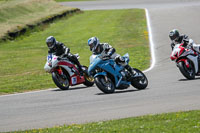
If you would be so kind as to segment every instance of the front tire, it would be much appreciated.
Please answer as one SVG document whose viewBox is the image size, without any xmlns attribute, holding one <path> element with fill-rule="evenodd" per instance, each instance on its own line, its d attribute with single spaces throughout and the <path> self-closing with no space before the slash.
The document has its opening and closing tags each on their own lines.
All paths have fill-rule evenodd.
<svg viewBox="0 0 200 133">
<path fill-rule="evenodd" d="M 137 78 L 137 77 L 132 79 L 131 84 L 131 85 L 139 90 L 142 90 L 146 88 L 148 84 L 148 80 L 144 73 L 141 71 L 137 69 L 133 68 L 132 69 L 137 73 L 135 74 L 141 75 L 141 76 Z"/>
<path fill-rule="evenodd" d="M 114 93 L 115 89 L 115 87 L 113 83 L 109 77 L 108 77 L 106 82 L 105 76 L 102 76 L 102 75 L 100 76 L 95 77 L 95 82 L 98 88 L 103 92 L 107 94 Z"/>
<path fill-rule="evenodd" d="M 178 67 L 181 72 L 183 75 L 185 77 L 190 80 L 194 79 L 195 77 L 195 70 L 193 66 L 192 67 L 191 62 L 189 68 L 186 67 L 185 63 L 181 61 L 181 62 L 178 63 Z"/>
<path fill-rule="evenodd" d="M 58 87 L 62 90 L 68 90 L 69 88 L 70 82 L 69 81 L 69 77 L 68 79 L 66 75 L 66 78 L 64 78 L 56 72 L 52 72 L 52 78 L 57 87 Z"/>
</svg>

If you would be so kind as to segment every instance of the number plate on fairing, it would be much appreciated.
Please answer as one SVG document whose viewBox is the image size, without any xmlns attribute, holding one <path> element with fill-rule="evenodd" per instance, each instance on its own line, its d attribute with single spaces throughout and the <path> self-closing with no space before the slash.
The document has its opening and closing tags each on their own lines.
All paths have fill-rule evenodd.
<svg viewBox="0 0 200 133">
<path fill-rule="evenodd" d="M 73 85 L 76 84 L 77 84 L 77 78 L 76 77 L 72 77 L 72 79 L 71 80 Z"/>
</svg>

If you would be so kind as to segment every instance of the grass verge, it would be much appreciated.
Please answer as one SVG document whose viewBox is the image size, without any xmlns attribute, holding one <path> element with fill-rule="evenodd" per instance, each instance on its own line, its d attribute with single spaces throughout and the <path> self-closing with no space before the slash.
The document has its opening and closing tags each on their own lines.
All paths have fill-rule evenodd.
<svg viewBox="0 0 200 133">
<path fill-rule="evenodd" d="M 117 53 L 122 55 L 128 52 L 130 56 L 130 65 L 136 68 L 143 70 L 149 67 L 150 61 L 150 54 L 149 47 L 148 34 L 146 24 L 145 11 L 141 9 L 132 9 L 130 10 L 118 10 L 96 11 L 88 11 L 68 18 L 64 18 L 49 25 L 45 27 L 37 29 L 40 31 L 31 32 L 27 35 L 19 37 L 15 40 L 5 42 L 0 44 L 0 62 L 2 62 L 0 66 L 0 94 L 14 93 L 18 92 L 22 92 L 39 89 L 43 89 L 55 87 L 51 78 L 51 75 L 45 73 L 43 68 L 46 61 L 47 49 L 45 41 L 48 36 L 53 35 L 57 40 L 62 42 L 71 49 L 71 53 L 79 53 L 80 59 L 81 64 L 88 66 L 89 64 L 89 58 L 92 53 L 89 50 L 87 43 L 88 38 L 95 36 L 99 38 L 101 42 L 107 42 L 117 49 Z"/>
<path fill-rule="evenodd" d="M 52 128 L 41 129 L 37 129 L 25 131 L 20 131 L 15 133 L 37 133 L 35 132 L 44 133 L 75 133 L 199 133 L 200 129 L 200 121 L 199 117 L 200 115 L 200 111 L 189 111 L 187 112 L 180 112 L 163 114 L 155 115 L 148 115 L 139 117 L 127 118 L 124 119 L 107 121 L 99 122 L 84 124 L 77 124 L 60 126 Z"/>
<path fill-rule="evenodd" d="M 24 29 L 25 28 L 29 25 L 33 26 L 39 22 L 49 19 L 58 14 L 61 14 L 65 12 L 71 10 L 76 8 L 74 8 L 62 6 L 57 3 L 53 0 L 1 0 L 0 3 L 0 39 L 1 39 L 5 40 L 10 38 L 11 37 L 9 33 L 11 33 L 11 32 L 15 34 L 17 32 Z"/>
</svg>

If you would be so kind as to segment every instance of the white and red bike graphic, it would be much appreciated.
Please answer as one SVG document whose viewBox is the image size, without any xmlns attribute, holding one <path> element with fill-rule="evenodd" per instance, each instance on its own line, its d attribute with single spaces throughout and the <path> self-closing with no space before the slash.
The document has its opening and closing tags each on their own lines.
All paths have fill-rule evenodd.
<svg viewBox="0 0 200 133">
<path fill-rule="evenodd" d="M 171 59 L 172 60 L 176 62 L 177 66 L 183 75 L 188 79 L 193 79 L 196 77 L 194 76 L 199 76 L 200 61 L 199 60 L 199 53 L 198 53 L 192 48 L 186 47 L 188 48 L 183 47 L 183 43 L 179 44 L 176 44 L 172 52 L 170 57 Z"/>
<path fill-rule="evenodd" d="M 65 90 L 69 89 L 69 86 L 73 86 L 79 84 L 83 84 L 87 86 L 91 86 L 94 84 L 94 80 L 93 77 L 88 76 L 87 71 L 87 67 L 83 65 L 84 73 L 81 75 L 76 65 L 71 62 L 67 57 L 60 57 L 50 54 L 52 55 L 48 55 L 47 60 L 47 61 L 44 67 L 45 71 L 50 73 L 52 74 L 52 78 L 57 87 L 58 87 L 63 90 Z M 76 54 L 77 58 L 79 58 L 78 54 Z"/>
</svg>

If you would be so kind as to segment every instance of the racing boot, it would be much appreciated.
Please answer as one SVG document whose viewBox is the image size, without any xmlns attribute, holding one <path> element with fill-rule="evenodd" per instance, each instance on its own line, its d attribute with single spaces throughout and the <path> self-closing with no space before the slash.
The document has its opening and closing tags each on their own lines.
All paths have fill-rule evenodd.
<svg viewBox="0 0 200 133">
<path fill-rule="evenodd" d="M 81 65 L 78 65 L 78 69 L 81 76 L 83 76 L 84 72 L 84 71 Z"/>
</svg>

